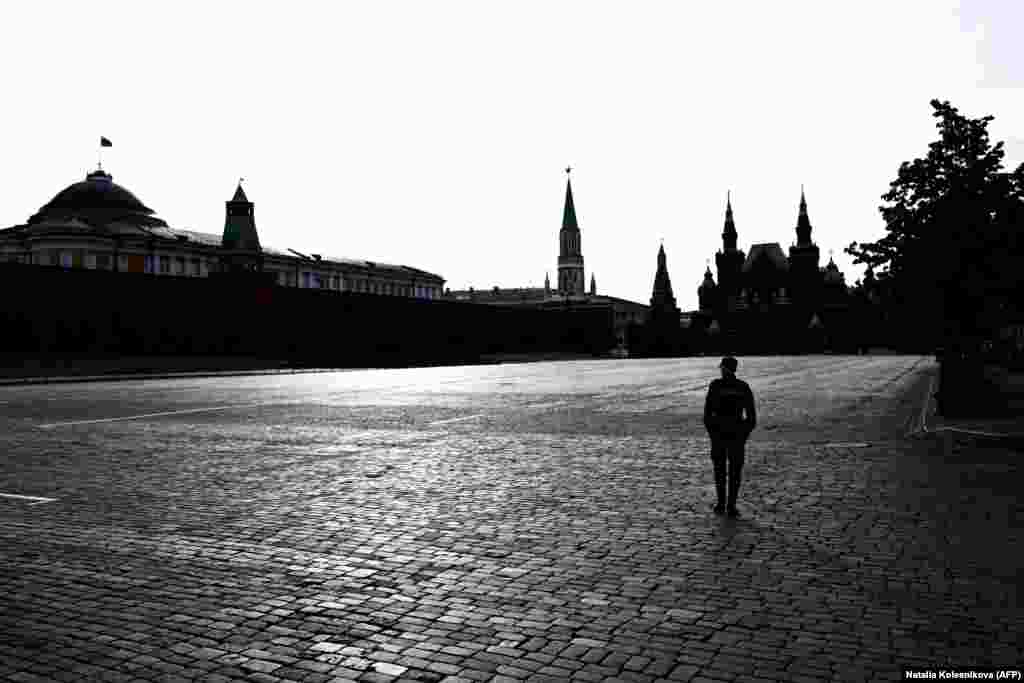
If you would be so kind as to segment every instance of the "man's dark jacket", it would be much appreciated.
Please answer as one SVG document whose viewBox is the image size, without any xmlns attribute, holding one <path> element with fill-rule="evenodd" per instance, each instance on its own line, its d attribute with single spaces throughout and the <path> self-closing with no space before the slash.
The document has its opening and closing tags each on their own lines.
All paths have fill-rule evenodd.
<svg viewBox="0 0 1024 683">
<path fill-rule="evenodd" d="M 746 439 L 757 424 L 753 393 L 747 383 L 734 377 L 712 380 L 706 399 L 704 413 L 704 424 L 713 439 L 719 438 L 730 439 L 739 438 Z M 746 419 L 742 416 L 746 411 Z"/>
</svg>

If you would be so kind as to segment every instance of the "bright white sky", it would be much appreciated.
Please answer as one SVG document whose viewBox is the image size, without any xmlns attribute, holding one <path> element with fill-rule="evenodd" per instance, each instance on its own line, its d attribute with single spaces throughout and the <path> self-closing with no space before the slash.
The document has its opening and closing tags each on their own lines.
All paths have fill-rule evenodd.
<svg viewBox="0 0 1024 683">
<path fill-rule="evenodd" d="M 571 165 L 588 281 L 595 271 L 599 292 L 647 303 L 651 293 L 659 241 L 663 238 L 674 290 L 683 310 L 695 309 L 705 263 L 720 246 L 726 191 L 731 189 L 741 249 L 758 242 L 792 243 L 801 183 L 805 184 L 813 232 L 826 264 L 830 248 L 850 284 L 863 274 L 841 250 L 852 241 L 877 240 L 884 232 L 877 208 L 901 161 L 924 155 L 936 134 L 928 100 L 947 99 L 971 117 L 993 113 L 992 138 L 1007 141 L 1007 165 L 1024 162 L 1024 48 L 1018 40 L 1024 4 L 1015 0 L 958 3 L 945 0 L 857 2 L 387 2 L 108 2 L 11 3 L 0 26 L 0 59 L 5 66 L 0 227 L 22 223 L 54 194 L 95 167 L 100 134 L 114 141 L 104 155 L 105 169 L 174 227 L 221 233 L 226 202 L 242 175 L 264 245 L 415 266 L 440 274 L 451 288 L 542 285 L 546 271 L 554 281 L 567 164 Z"/>
</svg>

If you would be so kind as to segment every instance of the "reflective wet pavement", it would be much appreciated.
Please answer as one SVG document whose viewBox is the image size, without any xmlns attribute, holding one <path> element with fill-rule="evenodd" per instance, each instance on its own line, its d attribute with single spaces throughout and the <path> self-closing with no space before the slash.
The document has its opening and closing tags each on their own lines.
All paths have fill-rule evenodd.
<svg viewBox="0 0 1024 683">
<path fill-rule="evenodd" d="M 919 416 L 932 365 L 926 357 L 741 358 L 740 374 L 756 392 L 760 423 L 749 447 L 740 521 L 710 515 L 711 478 L 701 414 L 707 383 L 717 374 L 715 359 L 591 361 L 0 388 L 0 495 L 0 521 L 0 677 L 12 680 L 245 680 L 279 681 L 488 680 L 897 680 L 905 665 L 1020 662 L 1019 466 L 1014 455 L 995 449 L 941 455 L 931 442 L 904 438 Z"/>
</svg>

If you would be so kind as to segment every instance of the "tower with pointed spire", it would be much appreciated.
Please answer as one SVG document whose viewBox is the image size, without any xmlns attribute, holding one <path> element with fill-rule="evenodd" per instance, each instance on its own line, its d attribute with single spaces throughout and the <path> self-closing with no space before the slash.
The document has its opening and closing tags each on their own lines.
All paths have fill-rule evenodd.
<svg viewBox="0 0 1024 683">
<path fill-rule="evenodd" d="M 803 186 L 801 186 L 801 194 L 798 217 L 798 221 L 796 229 L 797 237 L 797 246 L 805 247 L 812 245 L 811 237 L 812 227 L 809 220 L 805 195 Z"/>
<path fill-rule="evenodd" d="M 731 191 L 727 191 L 727 202 L 725 220 L 722 236 L 723 240 L 723 247 L 724 251 L 735 251 L 736 249 L 738 234 L 735 227 L 733 212 L 731 205 Z"/>
<path fill-rule="evenodd" d="M 794 293 L 799 297 L 806 299 L 813 293 L 820 289 L 821 274 L 819 270 L 820 253 L 818 246 L 812 241 L 812 227 L 809 219 L 804 189 L 801 185 L 801 193 L 796 231 L 796 242 L 789 250 L 789 263 Z"/>
<path fill-rule="evenodd" d="M 666 255 L 662 244 L 659 248 L 657 259 L 657 267 L 650 302 L 652 317 L 657 310 L 661 314 L 674 312 L 677 323 L 679 312 L 673 292 L 667 268 Z"/>
<path fill-rule="evenodd" d="M 731 192 L 728 192 L 724 228 L 722 233 L 723 247 L 715 256 L 716 266 L 718 274 L 718 284 L 717 289 L 719 294 L 730 308 L 736 307 L 741 290 L 741 272 L 746 257 L 743 251 L 737 248 L 738 233 L 736 229 L 731 202 Z"/>
<path fill-rule="evenodd" d="M 781 244 L 774 242 L 751 244 L 746 255 L 738 248 L 738 237 L 731 202 L 731 193 L 727 194 L 722 248 L 715 255 L 719 278 L 716 283 L 709 266 L 698 289 L 699 310 L 693 313 L 689 328 L 708 332 L 701 342 L 708 348 L 744 348 L 754 351 L 789 352 L 819 348 L 823 342 L 807 332 L 822 329 L 831 331 L 825 338 L 835 348 L 848 348 L 857 338 L 856 322 L 851 313 L 851 297 L 842 274 L 832 258 L 825 268 L 819 269 L 819 250 L 813 239 L 805 192 L 801 188 L 795 239 L 787 256 Z M 835 330 L 845 330 L 837 336 Z"/>
<path fill-rule="evenodd" d="M 592 275 L 590 284 L 590 288 L 589 292 L 590 296 L 597 296 L 596 285 L 596 276 L 592 271 Z"/>
<path fill-rule="evenodd" d="M 644 328 L 642 345 L 644 353 L 656 356 L 665 355 L 673 355 L 679 352 L 681 348 L 680 312 L 677 306 L 668 272 L 665 250 L 662 243 L 657 254 L 657 265 L 648 315 Z"/>
<path fill-rule="evenodd" d="M 263 268 L 263 255 L 254 219 L 254 206 L 245 195 L 240 180 L 232 199 L 226 202 L 226 211 L 225 224 L 222 239 L 222 271 L 227 272 L 261 272 Z"/>
<path fill-rule="evenodd" d="M 566 191 L 562 225 L 559 235 L 559 241 L 560 247 L 558 261 L 558 292 L 563 295 L 576 296 L 583 296 L 585 292 L 584 266 L 581 243 L 581 237 L 575 210 L 571 185 L 571 178 L 567 177 Z M 572 171 L 570 166 L 566 170 L 567 176 Z"/>
</svg>

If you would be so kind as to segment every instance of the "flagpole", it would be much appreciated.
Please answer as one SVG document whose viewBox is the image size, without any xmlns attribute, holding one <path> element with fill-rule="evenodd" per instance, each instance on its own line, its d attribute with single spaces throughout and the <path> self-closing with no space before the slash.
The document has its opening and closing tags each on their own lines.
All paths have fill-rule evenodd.
<svg viewBox="0 0 1024 683">
<path fill-rule="evenodd" d="M 98 155 L 98 167 L 102 172 L 102 151 L 103 147 L 108 147 L 113 145 L 109 140 L 102 136 L 100 136 L 100 139 Z"/>
</svg>

